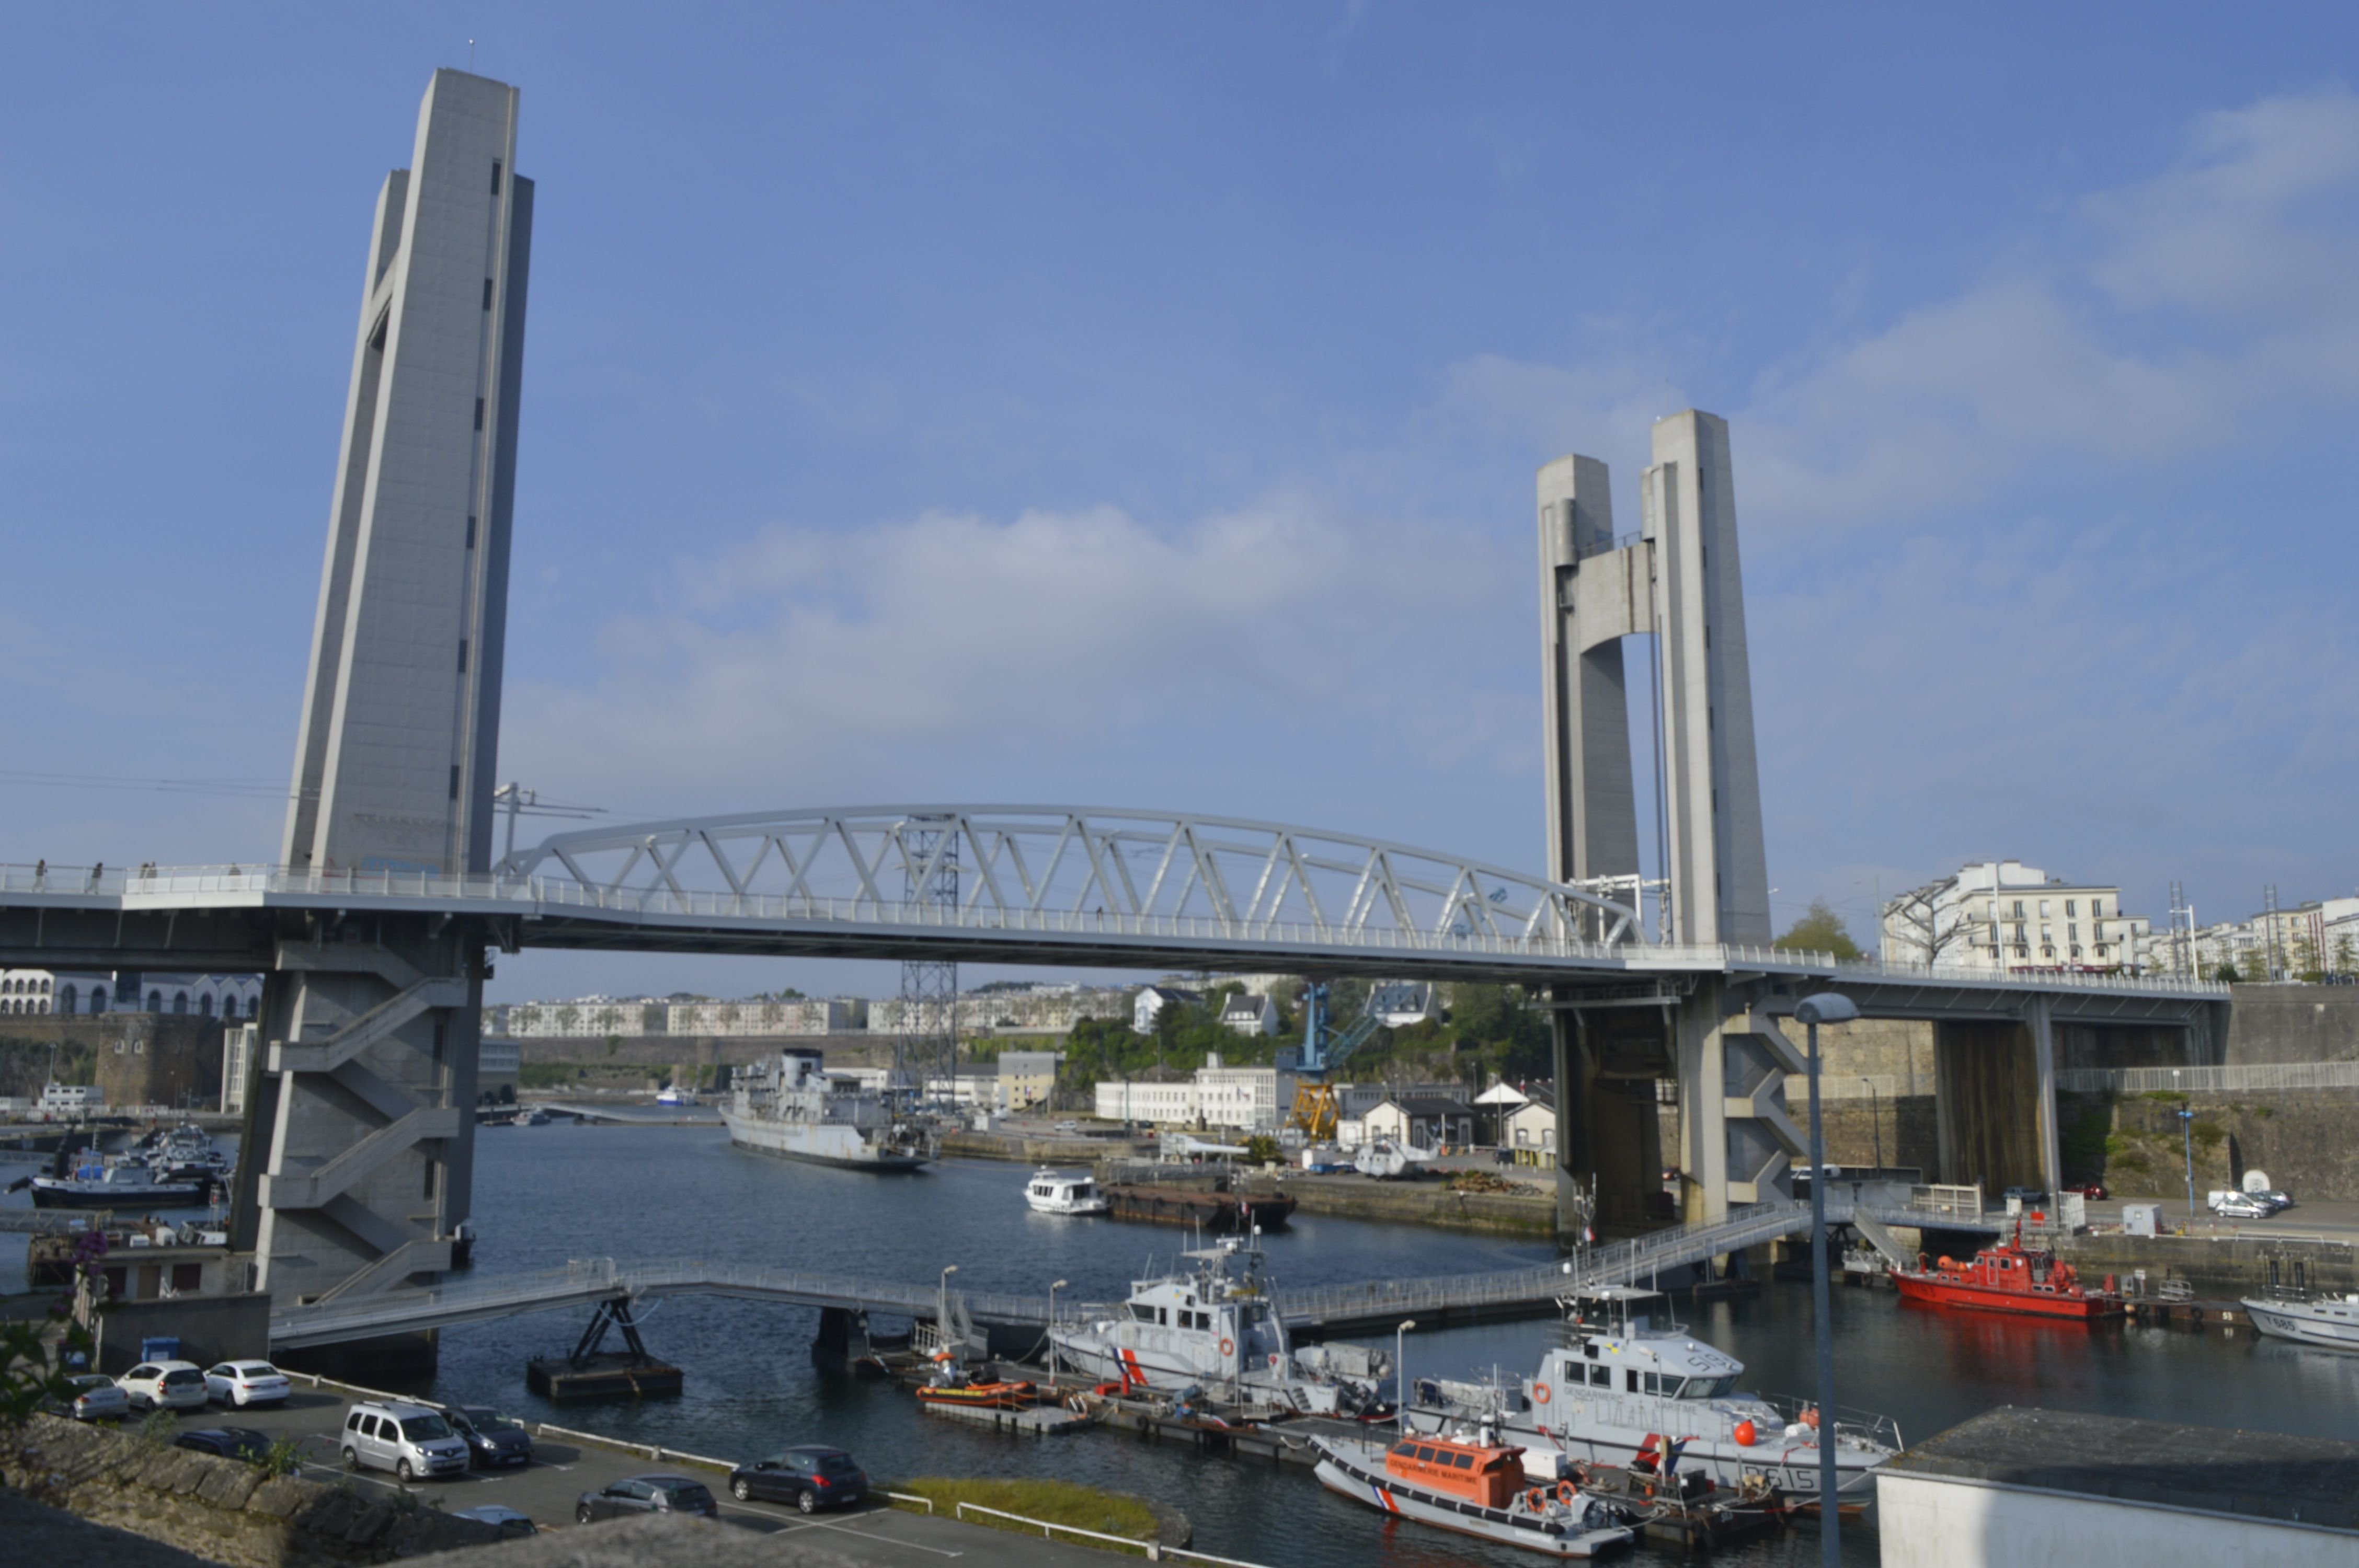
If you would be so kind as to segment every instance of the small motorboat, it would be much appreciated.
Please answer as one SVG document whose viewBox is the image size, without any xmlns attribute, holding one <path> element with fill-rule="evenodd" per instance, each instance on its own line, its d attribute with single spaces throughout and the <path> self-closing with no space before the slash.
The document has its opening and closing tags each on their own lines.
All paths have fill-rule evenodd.
<svg viewBox="0 0 2359 1568">
<path fill-rule="evenodd" d="M 991 1409 L 1026 1409 L 1038 1402 L 1039 1391 L 1033 1382 L 999 1379 L 977 1380 L 946 1349 L 934 1352 L 935 1369 L 929 1381 L 916 1390 L 920 1404 Z"/>
<path fill-rule="evenodd" d="M 1587 1496 L 1571 1479 L 1537 1485 L 1524 1472 L 1521 1448 L 1499 1444 L 1488 1432 L 1463 1438 L 1408 1434 L 1388 1448 L 1378 1444 L 1314 1435 L 1317 1478 L 1331 1490 L 1393 1516 L 1560 1558 L 1585 1559 L 1629 1548 L 1636 1537 L 1613 1507 Z"/>
<path fill-rule="evenodd" d="M 1027 1184 L 1026 1197 L 1030 1209 L 1038 1213 L 1065 1216 L 1089 1216 L 1108 1214 L 1112 1202 L 1100 1191 L 1092 1176 L 1043 1169 L 1034 1173 Z"/>
</svg>

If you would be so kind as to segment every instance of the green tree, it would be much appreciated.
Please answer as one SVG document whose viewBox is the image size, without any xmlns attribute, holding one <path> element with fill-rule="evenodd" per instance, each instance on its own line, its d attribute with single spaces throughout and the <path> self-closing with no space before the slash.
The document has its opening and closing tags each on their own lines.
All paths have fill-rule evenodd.
<svg viewBox="0 0 2359 1568">
<path fill-rule="evenodd" d="M 1804 914 L 1774 944 L 1777 947 L 1833 954 L 1838 959 L 1856 959 L 1862 952 L 1849 934 L 1842 915 L 1821 897 L 1812 901 Z"/>
</svg>

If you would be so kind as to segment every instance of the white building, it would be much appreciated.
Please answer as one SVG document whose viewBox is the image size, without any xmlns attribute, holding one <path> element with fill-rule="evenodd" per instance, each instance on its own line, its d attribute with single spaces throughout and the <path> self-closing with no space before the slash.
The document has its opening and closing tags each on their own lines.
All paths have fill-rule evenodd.
<svg viewBox="0 0 2359 1568">
<path fill-rule="evenodd" d="M 1885 904 L 1882 925 L 1883 957 L 1888 962 L 2003 972 L 2084 971 L 2135 968 L 2150 925 L 2146 917 L 2125 914 L 2117 886 L 2065 881 L 2015 860 L 1970 863 L 1951 876 L 1902 893 Z"/>
<path fill-rule="evenodd" d="M 1201 1001 L 1201 996 L 1194 992 L 1166 986 L 1147 986 L 1140 989 L 1133 1001 L 1133 1031 L 1140 1034 L 1153 1033 L 1158 1019 L 1165 1008 L 1176 1005 L 1194 1005 Z"/>
<path fill-rule="evenodd" d="M 38 1106 L 38 1110 L 46 1115 L 76 1117 L 103 1112 L 107 1107 L 103 1092 L 97 1086 L 49 1083 L 45 1086 Z"/>
<path fill-rule="evenodd" d="M 736 1000 L 591 997 L 506 1004 L 487 1009 L 489 1027 L 511 1038 L 687 1036 L 806 1036 L 856 1031 L 866 1025 L 868 1003 L 860 998 L 805 999 L 754 998 Z"/>
<path fill-rule="evenodd" d="M 1012 1112 L 1047 1104 L 1054 1090 L 1058 1070 L 1064 1060 L 1063 1052 L 1005 1051 L 999 1054 L 996 1065 L 1002 1086 L 1001 1098 L 1004 1107 Z"/>
<path fill-rule="evenodd" d="M 1221 1025 L 1235 1033 L 1251 1038 L 1276 1033 L 1278 1028 L 1278 1012 L 1275 1002 L 1269 997 L 1241 992 L 1230 995 L 1223 1003 L 1220 1019 Z"/>
<path fill-rule="evenodd" d="M 259 975 L 140 971 L 96 971 L 0 968 L 0 1015 L 88 1015 L 114 1012 L 142 1012 L 230 1019 L 258 1019 L 263 980 Z"/>
<path fill-rule="evenodd" d="M 1360 1119 L 1366 1140 L 1385 1139 L 1425 1148 L 1470 1146 L 1474 1141 L 1475 1111 L 1462 1100 L 1439 1096 L 1407 1094 L 1388 1097 Z"/>
<path fill-rule="evenodd" d="M 924 1098 L 932 1104 L 947 1104 L 984 1110 L 995 1115 L 1005 1114 L 1008 1108 L 1005 1084 L 997 1070 L 959 1072 L 950 1078 L 930 1078 L 926 1081 Z"/>
<path fill-rule="evenodd" d="M 2183 973 L 2192 963 L 2207 979 L 2231 967 L 2243 980 L 2297 979 L 2311 974 L 2359 974 L 2359 898 L 2343 897 L 2307 902 L 2289 908 L 2258 912 L 2245 918 L 2151 934 L 2146 947 L 2147 968 Z"/>
<path fill-rule="evenodd" d="M 1430 982 L 1409 981 L 1387 981 L 1372 988 L 1365 1009 L 1387 1028 L 1400 1028 L 1440 1019 L 1443 1009 L 1438 987 Z"/>
<path fill-rule="evenodd" d="M 1233 1130 L 1249 1133 L 1275 1134 L 1293 1105 L 1296 1076 L 1271 1067 L 1226 1066 L 1216 1054 L 1187 1080 L 1169 1083 L 1101 1081 L 1095 1088 L 1096 1114 L 1104 1119 L 1145 1121 L 1158 1126 Z"/>
</svg>

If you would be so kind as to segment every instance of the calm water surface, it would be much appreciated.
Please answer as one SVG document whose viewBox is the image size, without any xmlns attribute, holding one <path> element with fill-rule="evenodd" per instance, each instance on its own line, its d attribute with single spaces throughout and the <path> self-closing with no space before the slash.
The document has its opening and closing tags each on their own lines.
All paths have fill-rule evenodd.
<svg viewBox="0 0 2359 1568">
<path fill-rule="evenodd" d="M 1455 1563 L 1529 1563 L 1530 1556 L 1385 1520 L 1328 1494 L 1304 1471 L 1213 1458 L 1114 1433 L 1021 1440 L 923 1415 L 905 1392 L 814 1368 L 815 1310 L 691 1297 L 658 1303 L 641 1319 L 650 1348 L 687 1369 L 685 1395 L 643 1405 L 547 1406 L 523 1390 L 525 1359 L 570 1349 L 587 1319 L 580 1314 L 539 1314 L 447 1331 L 435 1391 L 620 1437 L 730 1458 L 816 1439 L 847 1446 L 880 1478 L 929 1475 L 1056 1476 L 1144 1494 L 1186 1510 L 1201 1550 L 1288 1568 L 1407 1568 Z M 929 1282 L 952 1262 L 962 1287 L 1037 1292 L 1061 1278 L 1073 1296 L 1111 1300 L 1150 1266 L 1166 1267 L 1186 1236 L 1169 1228 L 1033 1216 L 1022 1202 L 1023 1167 L 953 1162 L 918 1177 L 885 1178 L 782 1162 L 731 1149 L 722 1130 L 556 1126 L 485 1130 L 477 1142 L 478 1274 L 538 1269 L 600 1255 L 629 1260 L 705 1258 Z M 1887 1292 L 1838 1290 L 1833 1300 L 1841 1402 L 1890 1413 L 1913 1440 L 2002 1404 L 2035 1404 L 2359 1440 L 2359 1357 L 2255 1339 L 2114 1325 L 2100 1329 L 1905 1309 Z M 1545 1247 L 1430 1229 L 1300 1216 L 1288 1230 L 1266 1238 L 1269 1270 L 1282 1286 L 1488 1271 L 1547 1260 Z M 1749 1388 L 1800 1392 L 1813 1377 L 1809 1289 L 1780 1284 L 1753 1300 L 1695 1307 L 1690 1328 L 1747 1363 Z M 1409 1374 L 1459 1376 L 1493 1365 L 1527 1375 L 1551 1330 L 1544 1320 L 1411 1336 Z M 1817 1537 L 1802 1532 L 1723 1559 L 1756 1567 L 1816 1564 Z M 1867 1530 L 1846 1530 L 1846 1563 L 1877 1563 Z"/>
</svg>

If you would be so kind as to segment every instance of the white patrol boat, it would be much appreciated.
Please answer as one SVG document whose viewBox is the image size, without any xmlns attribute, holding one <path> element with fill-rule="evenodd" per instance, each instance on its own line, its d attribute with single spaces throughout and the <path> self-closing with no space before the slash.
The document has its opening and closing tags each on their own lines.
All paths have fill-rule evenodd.
<svg viewBox="0 0 2359 1568">
<path fill-rule="evenodd" d="M 1585 1464 L 1628 1465 L 1649 1443 L 1686 1440 L 1683 1466 L 1709 1474 L 1720 1486 L 1739 1487 L 1747 1474 L 1763 1476 L 1788 1491 L 1815 1495 L 1818 1484 L 1820 1412 L 1797 1400 L 1737 1391 L 1744 1364 L 1690 1336 L 1670 1315 L 1668 1297 L 1635 1287 L 1602 1287 L 1560 1303 L 1568 1310 L 1560 1345 L 1545 1352 L 1536 1375 L 1518 1383 L 1495 1377 L 1480 1382 L 1419 1379 L 1405 1418 L 1410 1431 L 1435 1434 L 1472 1424 L 1495 1424 L 1506 1440 Z M 1903 1444 L 1891 1419 L 1840 1411 L 1835 1417 L 1838 1490 L 1862 1498 L 1873 1489 L 1874 1471 L 1896 1456 Z"/>
<path fill-rule="evenodd" d="M 2359 1351 L 2359 1293 L 2335 1292 L 2302 1298 L 2256 1297 L 2241 1301 L 2255 1326 L 2264 1334 L 2301 1343 Z"/>
<path fill-rule="evenodd" d="M 750 1065 L 738 1075 L 731 1099 L 721 1110 L 734 1144 L 757 1152 L 820 1164 L 877 1172 L 913 1172 L 933 1159 L 933 1149 L 920 1130 L 896 1117 L 884 1094 L 825 1074 L 819 1051 L 788 1049 L 773 1061 Z"/>
<path fill-rule="evenodd" d="M 1263 1254 L 1248 1238 L 1229 1238 L 1212 1248 L 1184 1252 L 1190 1271 L 1136 1282 L 1120 1316 L 1051 1326 L 1052 1366 L 1072 1367 L 1093 1379 L 1164 1391 L 1197 1390 L 1237 1404 L 1282 1407 L 1307 1413 L 1365 1418 L 1386 1411 L 1383 1398 L 1391 1358 L 1354 1345 L 1327 1345 L 1293 1350 L 1262 1269 Z"/>
<path fill-rule="evenodd" d="M 1111 1211 L 1111 1201 L 1100 1191 L 1092 1176 L 1044 1169 L 1035 1172 L 1027 1184 L 1026 1199 L 1031 1210 L 1045 1214 L 1067 1216 L 1105 1215 Z"/>
</svg>

